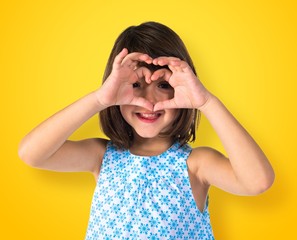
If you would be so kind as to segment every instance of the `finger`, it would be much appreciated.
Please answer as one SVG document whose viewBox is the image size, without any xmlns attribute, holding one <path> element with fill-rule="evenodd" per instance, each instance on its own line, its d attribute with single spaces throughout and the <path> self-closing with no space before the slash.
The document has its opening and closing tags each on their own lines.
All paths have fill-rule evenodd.
<svg viewBox="0 0 297 240">
<path fill-rule="evenodd" d="M 154 58 L 153 63 L 154 65 L 158 65 L 163 66 L 167 65 L 171 71 L 177 71 L 181 72 L 192 71 L 192 70 L 188 64 L 187 62 L 175 57 L 160 57 L 155 59 Z"/>
<path fill-rule="evenodd" d="M 123 60 L 128 54 L 128 50 L 125 48 L 123 48 L 121 52 L 115 57 L 114 61 L 113 66 L 117 66 L 121 64 Z"/>
<path fill-rule="evenodd" d="M 148 109 L 149 111 L 153 111 L 154 106 L 153 105 L 152 103 L 145 99 L 140 97 L 135 97 L 130 103 L 129 105 L 132 105 L 142 107 Z"/>
<path fill-rule="evenodd" d="M 180 61 L 182 60 L 178 61 L 172 61 L 169 67 L 170 68 L 175 69 L 177 71 L 187 72 L 192 71 L 192 70 L 188 63 L 184 61 Z"/>
<path fill-rule="evenodd" d="M 171 64 L 167 66 L 169 67 L 168 68 L 173 72 L 182 72 L 182 69 L 179 64 L 173 65 L 175 64 Z"/>
<path fill-rule="evenodd" d="M 144 62 L 148 64 L 151 64 L 153 60 L 148 54 L 142 54 L 139 56 L 139 60 Z"/>
<path fill-rule="evenodd" d="M 157 80 L 161 78 L 167 81 L 169 81 L 170 77 L 171 77 L 172 73 L 171 71 L 165 68 L 161 68 L 163 69 L 160 69 L 156 71 L 152 74 L 151 79 L 153 81 Z"/>
<path fill-rule="evenodd" d="M 167 65 L 168 65 L 172 62 L 176 61 L 180 61 L 180 59 L 175 57 L 157 57 L 159 58 L 155 58 L 153 61 L 153 64 L 156 65 L 162 66 Z"/>
<path fill-rule="evenodd" d="M 173 99 L 168 99 L 170 100 L 167 100 L 156 103 L 153 109 L 154 112 L 161 110 L 168 109 L 173 109 L 178 108 L 176 104 Z"/>
<path fill-rule="evenodd" d="M 180 72 L 182 71 L 181 64 L 182 61 L 180 59 L 173 57 L 160 57 L 162 58 L 154 59 L 153 62 L 156 65 L 165 66 L 167 65 L 169 69 L 173 72 L 178 71 L 176 72 Z"/>
<path fill-rule="evenodd" d="M 135 72 L 138 77 L 138 79 L 143 79 L 144 77 L 144 79 L 149 85 L 151 82 L 151 77 L 152 73 L 151 72 L 148 68 L 144 67 L 139 67 L 141 68 L 137 68 L 135 71 Z"/>
<path fill-rule="evenodd" d="M 129 65 L 127 66 L 135 65 L 135 67 L 138 63 L 139 62 L 144 62 L 148 64 L 151 64 L 152 62 L 152 58 L 147 54 L 142 53 L 138 52 L 134 52 L 125 56 L 125 57 L 122 62 L 122 65 Z"/>
<path fill-rule="evenodd" d="M 178 60 L 173 60 L 173 62 L 172 60 L 168 66 L 169 69 L 174 72 L 175 71 L 182 72 L 186 73 L 193 72 L 193 70 L 190 66 L 186 61 Z"/>
</svg>

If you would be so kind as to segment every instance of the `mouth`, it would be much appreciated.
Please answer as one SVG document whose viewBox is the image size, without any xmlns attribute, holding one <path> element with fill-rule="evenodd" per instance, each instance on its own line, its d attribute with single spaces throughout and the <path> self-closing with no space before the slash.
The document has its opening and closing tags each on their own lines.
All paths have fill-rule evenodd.
<svg viewBox="0 0 297 240">
<path fill-rule="evenodd" d="M 136 113 L 136 115 L 138 118 L 139 119 L 144 122 L 148 123 L 152 123 L 158 120 L 161 115 L 161 113 L 159 112 L 156 112 L 152 113 Z"/>
</svg>

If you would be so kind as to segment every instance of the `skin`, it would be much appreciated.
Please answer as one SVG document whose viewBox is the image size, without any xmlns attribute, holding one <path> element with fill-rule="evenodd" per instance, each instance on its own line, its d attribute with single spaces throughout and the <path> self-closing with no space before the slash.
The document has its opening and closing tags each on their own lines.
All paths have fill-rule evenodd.
<svg viewBox="0 0 297 240">
<path fill-rule="evenodd" d="M 115 58 L 111 74 L 99 89 L 83 97 L 43 122 L 24 137 L 19 146 L 19 155 L 22 160 L 31 166 L 39 168 L 57 171 L 86 171 L 92 173 L 97 180 L 107 141 L 103 139 L 87 139 L 75 142 L 68 140 L 69 136 L 91 117 L 109 106 L 120 105 L 122 114 L 126 120 L 133 127 L 135 136 L 134 141 L 130 150 L 133 154 L 145 156 L 157 155 L 167 150 L 172 145 L 172 140 L 167 138 L 160 138 L 159 133 L 165 130 L 173 120 L 179 108 L 195 108 L 200 110 L 208 120 L 218 135 L 227 153 L 227 157 L 209 147 L 195 147 L 187 161 L 189 175 L 193 193 L 198 208 L 203 211 L 209 187 L 213 185 L 227 192 L 240 195 L 257 195 L 267 190 L 272 184 L 274 180 L 274 172 L 267 158 L 255 141 L 227 109 L 219 99 L 208 91 L 194 74 L 186 62 L 174 57 L 161 57 L 154 59 L 143 53 L 130 53 L 124 48 Z M 163 66 L 168 65 L 169 69 L 161 69 L 152 73 L 144 67 L 136 68 L 139 62 Z M 140 113 L 145 114 L 159 113 L 157 119 L 149 123 L 141 120 L 136 116 Z M 167 88 L 162 88 L 167 82 Z"/>
<path fill-rule="evenodd" d="M 133 105 L 120 105 L 121 114 L 129 125 L 133 126 L 134 132 L 138 137 L 147 138 L 154 138 L 158 137 L 159 133 L 165 131 L 172 123 L 175 118 L 178 111 L 177 109 L 162 109 L 157 111 L 153 111 L 145 108 Z M 136 96 L 145 98 L 147 100 L 153 105 L 159 102 L 164 101 L 173 97 L 174 95 L 174 90 L 169 84 L 169 83 L 161 78 L 148 84 L 144 79 L 140 79 L 134 85 L 134 95 Z M 139 141 L 135 141 L 136 143 Z"/>
</svg>

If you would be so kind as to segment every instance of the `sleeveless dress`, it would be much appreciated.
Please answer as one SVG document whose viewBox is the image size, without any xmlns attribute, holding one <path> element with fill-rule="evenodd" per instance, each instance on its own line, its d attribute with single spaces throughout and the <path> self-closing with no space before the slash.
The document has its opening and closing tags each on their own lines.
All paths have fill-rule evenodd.
<svg viewBox="0 0 297 240">
<path fill-rule="evenodd" d="M 204 211 L 202 213 L 197 207 L 191 189 L 186 161 L 192 149 L 189 145 L 180 146 L 178 142 L 174 143 L 168 150 L 157 156 L 137 156 L 130 153 L 129 150 L 118 148 L 109 141 L 107 147 L 103 160 L 92 202 L 89 222 L 86 236 L 86 240 L 109 239 L 188 239 L 209 240 L 214 239 L 211 227 L 207 201 Z"/>
</svg>

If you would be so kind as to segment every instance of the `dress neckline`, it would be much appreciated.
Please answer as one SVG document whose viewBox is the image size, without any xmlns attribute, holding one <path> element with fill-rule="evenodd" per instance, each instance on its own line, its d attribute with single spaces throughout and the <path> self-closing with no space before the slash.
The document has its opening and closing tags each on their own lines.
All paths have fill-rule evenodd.
<svg viewBox="0 0 297 240">
<path fill-rule="evenodd" d="M 148 156 L 149 155 L 139 155 L 131 153 L 130 149 L 127 149 L 128 154 L 131 156 L 138 158 L 151 158 L 160 157 L 165 154 L 172 151 L 173 150 L 178 148 L 179 147 L 179 143 L 177 141 L 175 142 L 167 149 L 161 153 L 160 154 Z"/>
</svg>

